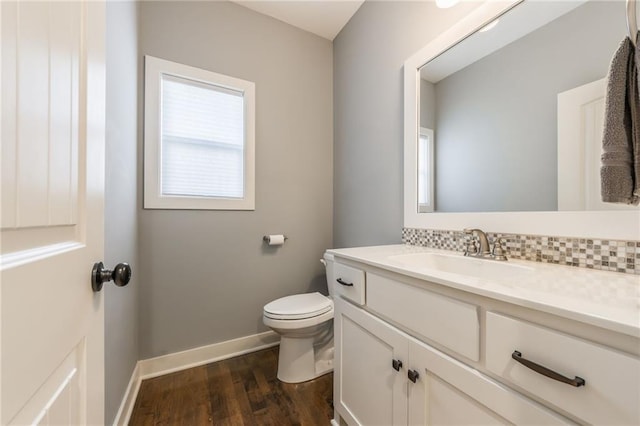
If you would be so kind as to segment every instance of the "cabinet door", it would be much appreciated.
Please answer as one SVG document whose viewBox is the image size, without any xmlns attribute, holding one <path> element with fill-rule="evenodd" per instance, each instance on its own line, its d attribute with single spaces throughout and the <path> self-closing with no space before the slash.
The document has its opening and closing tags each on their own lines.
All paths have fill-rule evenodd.
<svg viewBox="0 0 640 426">
<path fill-rule="evenodd" d="M 528 424 L 532 425 L 571 424 L 568 420 L 545 408 L 531 400 L 491 379 L 473 368 L 467 366 L 429 346 L 411 338 L 409 344 L 409 369 L 416 371 L 419 375 L 414 384 L 409 382 L 408 395 L 408 425 L 485 425 L 508 424 Z"/>
<path fill-rule="evenodd" d="M 430 360 L 428 349 L 422 345 L 414 344 L 410 346 L 410 367 L 419 373 L 415 383 L 410 383 L 408 391 L 409 399 L 409 425 L 490 425 L 509 424 L 509 422 L 463 392 L 438 375 L 438 371 L 433 370 L 433 364 Z"/>
<path fill-rule="evenodd" d="M 407 373 L 406 366 L 408 349 L 406 336 L 373 316 L 343 300 L 337 299 L 335 306 L 335 331 L 336 357 L 334 365 L 334 401 L 338 413 L 350 426 L 357 425 L 407 425 L 407 401 L 406 397 Z M 393 366 L 393 360 L 402 362 L 402 367 L 396 364 L 398 371 Z"/>
</svg>

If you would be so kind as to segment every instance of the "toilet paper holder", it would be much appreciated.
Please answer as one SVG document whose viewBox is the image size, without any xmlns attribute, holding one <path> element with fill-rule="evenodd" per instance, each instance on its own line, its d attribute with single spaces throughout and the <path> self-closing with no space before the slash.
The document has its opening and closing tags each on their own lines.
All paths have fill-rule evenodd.
<svg viewBox="0 0 640 426">
<path fill-rule="evenodd" d="M 270 241 L 270 235 L 264 235 L 262 238 L 263 242 L 267 243 L 267 245 Z M 285 241 L 288 240 L 288 237 L 285 235 L 283 235 Z"/>
</svg>

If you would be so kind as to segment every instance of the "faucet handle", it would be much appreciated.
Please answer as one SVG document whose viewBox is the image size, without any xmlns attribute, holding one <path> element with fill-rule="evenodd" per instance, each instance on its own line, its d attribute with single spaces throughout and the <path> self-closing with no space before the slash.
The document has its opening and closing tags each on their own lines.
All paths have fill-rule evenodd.
<svg viewBox="0 0 640 426">
<path fill-rule="evenodd" d="M 503 238 L 499 237 L 494 242 L 492 253 L 492 257 L 496 260 L 502 260 L 506 261 L 507 259 L 506 255 L 502 245 L 503 241 L 504 241 Z"/>
<path fill-rule="evenodd" d="M 467 242 L 466 244 L 466 248 L 464 252 L 464 256 L 475 255 L 479 254 L 478 253 L 478 246 L 475 238 L 471 237 Z"/>
</svg>

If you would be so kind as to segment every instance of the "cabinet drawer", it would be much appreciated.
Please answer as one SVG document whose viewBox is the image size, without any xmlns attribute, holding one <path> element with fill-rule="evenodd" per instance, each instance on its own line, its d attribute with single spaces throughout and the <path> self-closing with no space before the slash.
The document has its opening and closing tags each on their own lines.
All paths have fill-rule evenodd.
<svg viewBox="0 0 640 426">
<path fill-rule="evenodd" d="M 334 289 L 336 294 L 352 301 L 360 305 L 365 305 L 365 272 L 356 268 L 344 265 L 339 263 L 335 263 L 334 268 Z"/>
<path fill-rule="evenodd" d="M 418 382 L 409 384 L 409 425 L 500 425 L 504 424 L 517 425 L 565 425 L 573 423 L 515 391 L 503 385 L 472 368 L 415 339 L 409 339 L 409 368 L 419 370 Z"/>
<path fill-rule="evenodd" d="M 474 361 L 479 361 L 479 323 L 477 306 L 433 293 L 423 289 L 395 281 L 373 274 L 369 273 L 367 277 L 367 306 L 401 326 L 442 345 Z"/>
<path fill-rule="evenodd" d="M 489 370 L 587 423 L 598 424 L 640 425 L 640 360 L 627 354 L 556 331 L 488 311 L 486 325 L 486 366 Z M 543 366 L 570 379 L 583 378 L 585 385 L 577 387 L 552 379 L 521 364 L 511 357 L 515 350 L 521 353 L 521 357 Z"/>
</svg>

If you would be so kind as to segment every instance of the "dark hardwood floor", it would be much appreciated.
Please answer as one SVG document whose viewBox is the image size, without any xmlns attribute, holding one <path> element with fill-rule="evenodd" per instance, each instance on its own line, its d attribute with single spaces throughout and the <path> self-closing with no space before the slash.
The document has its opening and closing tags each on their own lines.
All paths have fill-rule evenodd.
<svg viewBox="0 0 640 426">
<path fill-rule="evenodd" d="M 143 381 L 131 416 L 130 425 L 223 425 L 227 426 L 258 425 L 320 425 L 327 426 L 333 416 L 332 393 L 332 373 L 308 382 L 296 384 L 282 383 L 276 378 L 278 346 L 234 358 Z"/>
</svg>

